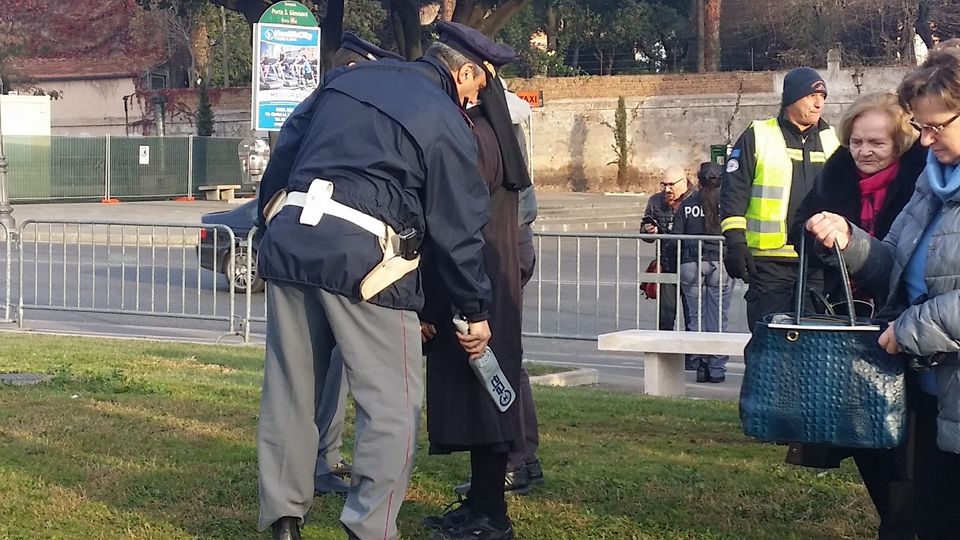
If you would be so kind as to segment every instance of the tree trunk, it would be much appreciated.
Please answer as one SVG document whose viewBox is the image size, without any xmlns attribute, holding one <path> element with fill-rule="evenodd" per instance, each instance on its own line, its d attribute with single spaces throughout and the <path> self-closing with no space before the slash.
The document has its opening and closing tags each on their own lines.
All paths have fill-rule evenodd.
<svg viewBox="0 0 960 540">
<path fill-rule="evenodd" d="M 555 8 L 552 2 L 547 6 L 546 15 L 545 31 L 547 38 L 547 51 L 557 51 L 557 20 Z"/>
<path fill-rule="evenodd" d="M 905 6 L 905 13 L 903 13 L 901 28 L 901 43 L 900 52 L 902 61 L 901 63 L 905 65 L 916 65 L 916 57 L 914 44 L 915 28 L 910 22 L 917 19 L 917 14 L 915 10 L 916 6 Z"/>
<path fill-rule="evenodd" d="M 703 67 L 705 71 L 714 72 L 719 71 L 720 61 L 720 19 L 722 0 L 706 0 L 704 15 L 704 24 L 702 54 L 704 63 Z"/>
<path fill-rule="evenodd" d="M 456 0 L 453 13 L 451 20 L 454 22 L 465 23 L 476 4 L 476 0 Z"/>
<path fill-rule="evenodd" d="M 205 76 L 206 69 L 210 61 L 210 51 L 207 26 L 196 17 L 191 21 L 187 21 L 191 28 L 191 36 L 189 46 L 191 53 L 191 69 L 189 87 L 194 89 L 198 78 Z"/>
<path fill-rule="evenodd" d="M 705 13 L 704 0 L 696 0 L 696 9 L 695 13 L 696 21 L 696 32 L 695 32 L 697 44 L 696 65 L 696 71 L 701 74 L 705 69 Z"/>
<path fill-rule="evenodd" d="M 453 17 L 454 11 L 458 0 L 441 0 L 440 7 L 440 19 L 446 21 L 451 21 Z"/>
<path fill-rule="evenodd" d="M 397 46 L 397 50 L 402 54 L 405 52 L 405 42 L 403 28 L 398 14 L 393 5 L 391 4 L 388 15 L 393 35 L 394 35 Z"/>
<path fill-rule="evenodd" d="M 917 17 L 914 25 L 916 32 L 921 38 L 928 48 L 932 49 L 934 45 L 932 31 L 931 32 L 930 9 L 929 0 L 919 0 L 918 5 Z"/>
<path fill-rule="evenodd" d="M 422 48 L 420 40 L 420 30 L 419 7 L 414 0 L 392 0 L 391 9 L 396 17 L 394 25 L 398 48 L 407 59 L 412 61 L 422 56 Z M 396 31 L 399 27 L 399 32 Z"/>
<path fill-rule="evenodd" d="M 574 70 L 580 71 L 579 70 L 580 43 L 576 42 L 574 45 L 571 57 L 571 63 Z"/>
<path fill-rule="evenodd" d="M 324 72 L 332 66 L 333 57 L 335 53 L 340 47 L 344 12 L 344 0 L 328 0 L 325 14 L 321 23 L 322 30 L 321 35 L 321 60 Z"/>
</svg>

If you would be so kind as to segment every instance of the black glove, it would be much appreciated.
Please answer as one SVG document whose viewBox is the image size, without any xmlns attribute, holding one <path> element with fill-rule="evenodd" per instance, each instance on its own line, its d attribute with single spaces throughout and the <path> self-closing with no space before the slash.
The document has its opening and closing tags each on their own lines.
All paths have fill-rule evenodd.
<svg viewBox="0 0 960 540">
<path fill-rule="evenodd" d="M 740 279 L 748 282 L 751 275 L 755 274 L 755 269 L 753 256 L 747 244 L 744 230 L 740 229 L 725 231 L 724 235 L 726 239 L 726 252 L 724 260 L 724 265 L 728 273 L 731 277 Z"/>
</svg>

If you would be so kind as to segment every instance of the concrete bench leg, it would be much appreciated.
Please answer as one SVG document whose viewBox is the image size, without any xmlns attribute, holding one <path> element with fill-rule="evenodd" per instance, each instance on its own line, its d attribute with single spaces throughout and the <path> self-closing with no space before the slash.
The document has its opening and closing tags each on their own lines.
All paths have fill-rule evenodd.
<svg viewBox="0 0 960 540">
<path fill-rule="evenodd" d="M 684 354 L 653 353 L 647 352 L 644 356 L 644 392 L 649 395 L 664 396 L 681 396 L 685 394 L 685 377 Z"/>
</svg>

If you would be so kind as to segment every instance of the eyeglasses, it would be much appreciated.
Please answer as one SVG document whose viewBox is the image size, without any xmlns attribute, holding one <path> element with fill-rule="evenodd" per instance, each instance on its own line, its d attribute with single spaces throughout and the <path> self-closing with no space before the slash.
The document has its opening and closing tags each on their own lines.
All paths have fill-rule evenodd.
<svg viewBox="0 0 960 540">
<path fill-rule="evenodd" d="M 669 187 L 673 187 L 682 182 L 686 181 L 686 178 L 681 178 L 671 183 L 665 182 L 660 182 L 659 186 L 663 189 L 665 189 Z"/>
<path fill-rule="evenodd" d="M 960 111 L 944 123 L 937 125 L 920 124 L 911 119 L 909 123 L 913 128 L 922 133 L 925 130 L 931 131 L 934 135 L 938 135 L 959 117 L 960 117 Z"/>
</svg>

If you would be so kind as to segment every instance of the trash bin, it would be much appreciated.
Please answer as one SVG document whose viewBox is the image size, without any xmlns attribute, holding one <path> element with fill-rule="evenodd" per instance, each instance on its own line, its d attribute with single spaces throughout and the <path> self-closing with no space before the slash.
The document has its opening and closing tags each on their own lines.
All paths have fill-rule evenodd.
<svg viewBox="0 0 960 540">
<path fill-rule="evenodd" d="M 722 165 L 724 165 L 727 157 L 729 155 L 730 147 L 724 143 L 719 145 L 710 145 L 710 158 L 712 162 Z"/>
</svg>

